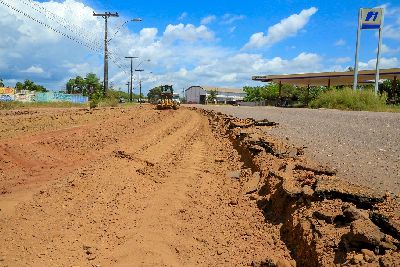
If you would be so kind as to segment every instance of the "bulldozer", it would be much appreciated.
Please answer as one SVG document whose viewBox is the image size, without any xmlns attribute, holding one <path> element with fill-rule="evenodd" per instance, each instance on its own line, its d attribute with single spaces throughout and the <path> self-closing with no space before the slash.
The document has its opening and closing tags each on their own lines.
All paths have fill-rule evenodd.
<svg viewBox="0 0 400 267">
<path fill-rule="evenodd" d="M 171 108 L 175 110 L 178 109 L 179 105 L 179 102 L 174 99 L 173 96 L 173 89 L 172 85 L 162 85 L 161 87 L 161 91 L 160 96 L 157 102 L 157 109 L 169 109 Z"/>
</svg>

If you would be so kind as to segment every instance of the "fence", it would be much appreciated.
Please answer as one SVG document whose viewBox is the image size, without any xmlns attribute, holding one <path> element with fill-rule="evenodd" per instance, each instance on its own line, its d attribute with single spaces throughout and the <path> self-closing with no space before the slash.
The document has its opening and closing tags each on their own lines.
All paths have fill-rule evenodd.
<svg viewBox="0 0 400 267">
<path fill-rule="evenodd" d="M 40 92 L 35 94 L 35 101 L 38 102 L 67 102 L 83 104 L 88 102 L 88 97 L 80 95 L 67 94 L 55 92 L 50 92 L 42 93 Z"/>
<path fill-rule="evenodd" d="M 9 102 L 13 101 L 26 102 L 68 102 L 80 104 L 88 103 L 88 97 L 80 95 L 67 94 L 63 93 L 55 92 L 35 92 L 31 91 L 23 90 L 17 93 L 14 88 L 6 88 L 2 87 L 4 88 L 0 88 L 0 102 Z"/>
</svg>

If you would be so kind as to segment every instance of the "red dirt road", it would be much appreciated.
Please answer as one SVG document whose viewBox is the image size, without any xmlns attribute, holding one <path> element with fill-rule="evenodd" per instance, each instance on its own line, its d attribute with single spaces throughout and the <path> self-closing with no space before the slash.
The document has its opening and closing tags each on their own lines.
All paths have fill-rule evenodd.
<svg viewBox="0 0 400 267">
<path fill-rule="evenodd" d="M 228 140 L 212 133 L 207 117 L 188 109 L 157 111 L 149 106 L 126 109 L 104 109 L 91 111 L 74 109 L 14 111 L 1 112 L 0 132 L 2 136 L 0 145 L 0 266 L 238 266 L 249 265 L 267 258 L 291 260 L 288 250 L 280 238 L 279 225 L 268 224 L 254 201 L 244 195 L 239 181 L 227 176 L 228 172 L 240 169 L 242 165 L 240 158 Z"/>
</svg>

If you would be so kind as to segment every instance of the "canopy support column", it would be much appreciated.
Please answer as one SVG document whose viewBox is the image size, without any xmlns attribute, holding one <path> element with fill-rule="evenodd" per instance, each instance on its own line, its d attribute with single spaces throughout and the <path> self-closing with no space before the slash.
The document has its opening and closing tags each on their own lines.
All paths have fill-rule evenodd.
<svg viewBox="0 0 400 267">
<path fill-rule="evenodd" d="M 281 104 L 282 87 L 282 83 L 283 82 L 279 81 L 279 94 L 278 99 L 277 101 L 276 106 L 280 106 Z"/>
</svg>

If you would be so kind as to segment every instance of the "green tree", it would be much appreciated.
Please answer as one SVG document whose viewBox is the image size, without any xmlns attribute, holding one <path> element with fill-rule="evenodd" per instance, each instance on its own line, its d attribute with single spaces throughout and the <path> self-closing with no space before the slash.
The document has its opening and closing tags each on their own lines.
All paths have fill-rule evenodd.
<svg viewBox="0 0 400 267">
<path fill-rule="evenodd" d="M 265 100 L 276 100 L 279 96 L 279 84 L 275 83 L 271 83 L 261 88 L 261 93 L 260 91 L 261 97 Z"/>
<path fill-rule="evenodd" d="M 209 93 L 208 97 L 207 98 L 208 102 L 215 102 L 216 98 L 217 98 L 218 92 L 217 90 L 211 90 Z"/>
<path fill-rule="evenodd" d="M 74 94 L 79 94 L 88 95 L 87 92 L 87 85 L 85 79 L 80 76 L 76 76 L 78 77 L 69 80 L 66 85 L 66 89 L 67 93 Z"/>
<path fill-rule="evenodd" d="M 76 82 L 79 84 L 83 83 L 82 84 L 86 85 L 86 91 L 83 91 L 84 94 L 102 93 L 103 86 L 102 85 L 99 78 L 93 73 L 88 73 L 85 79 L 79 80 Z"/>
<path fill-rule="evenodd" d="M 23 84 L 21 82 L 17 82 L 15 88 L 18 90 L 23 90 Z"/>
<path fill-rule="evenodd" d="M 101 94 L 102 94 L 103 85 L 101 83 L 99 78 L 93 73 L 88 73 L 85 78 L 78 76 L 69 80 L 66 84 L 66 92 L 72 94 L 81 94 L 85 96 L 89 96 L 90 99 L 95 98 L 102 98 Z"/>
<path fill-rule="evenodd" d="M 33 81 L 27 79 L 23 82 L 25 83 L 17 82 L 15 87 L 16 87 L 17 90 L 26 90 L 40 92 L 46 92 L 48 91 L 44 86 L 35 84 Z"/>
<path fill-rule="evenodd" d="M 393 86 L 393 81 L 391 80 L 384 80 L 383 83 L 379 84 L 379 91 L 381 94 L 386 93 L 388 97 L 388 100 L 392 103 L 399 103 L 400 101 L 400 83 L 399 79 Z"/>
<path fill-rule="evenodd" d="M 147 95 L 149 101 L 153 101 L 158 99 L 159 97 L 160 99 L 161 91 L 161 86 L 156 86 L 158 87 L 155 87 L 149 90 L 149 93 Z"/>
<path fill-rule="evenodd" d="M 265 96 L 265 92 L 263 92 L 267 89 L 264 87 L 259 86 L 255 87 L 245 86 L 243 89 L 246 93 L 247 94 L 244 100 L 249 102 L 258 101 L 264 100 L 263 95 L 264 94 Z"/>
<path fill-rule="evenodd" d="M 4 82 L 3 84 L 3 79 L 0 78 L 0 87 L 5 87 Z"/>
</svg>

